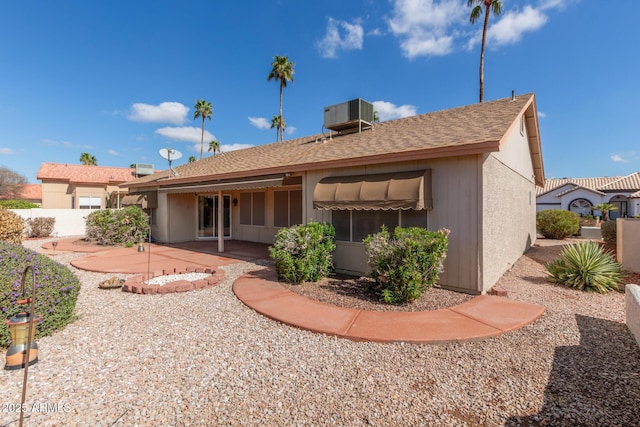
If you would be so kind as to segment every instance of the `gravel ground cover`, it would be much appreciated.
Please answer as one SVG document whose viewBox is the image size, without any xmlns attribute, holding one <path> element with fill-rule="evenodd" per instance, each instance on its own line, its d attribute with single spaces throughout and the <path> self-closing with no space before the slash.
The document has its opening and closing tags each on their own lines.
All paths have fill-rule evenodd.
<svg viewBox="0 0 640 427">
<path fill-rule="evenodd" d="M 39 340 L 40 362 L 29 369 L 26 425 L 39 426 L 332 426 L 520 426 L 627 426 L 640 424 L 640 351 L 624 322 L 624 296 L 621 292 L 604 295 L 581 293 L 544 282 L 543 261 L 558 250 L 554 247 L 535 247 L 498 282 L 513 299 L 546 305 L 548 311 L 537 321 L 517 331 L 481 341 L 435 345 L 361 343 L 307 332 L 271 321 L 250 310 L 234 297 L 231 286 L 237 276 L 264 266 L 245 262 L 224 267 L 227 279 L 220 285 L 206 290 L 164 295 L 140 295 L 96 288 L 99 282 L 113 276 L 75 270 L 82 283 L 77 308 L 79 319 L 59 333 Z M 0 378 L 0 426 L 17 425 L 18 413 L 10 411 L 20 402 L 23 371 L 2 371 Z M 76 254 L 60 254 L 53 257 L 66 265 Z M 37 248 L 42 242 L 24 242 Z"/>
</svg>

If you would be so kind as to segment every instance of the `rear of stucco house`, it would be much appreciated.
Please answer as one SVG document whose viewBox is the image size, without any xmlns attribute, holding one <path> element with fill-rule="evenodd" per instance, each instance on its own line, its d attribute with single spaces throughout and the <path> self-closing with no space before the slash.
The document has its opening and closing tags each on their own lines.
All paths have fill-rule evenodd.
<svg viewBox="0 0 640 427">
<path fill-rule="evenodd" d="M 146 177 L 127 183 L 130 193 L 154 195 L 153 208 L 152 234 L 157 241 L 168 243 L 210 239 L 213 246 L 222 231 L 224 238 L 271 244 L 279 228 L 312 221 L 333 223 L 337 230 L 334 263 L 337 271 L 360 275 L 368 270 L 362 237 L 380 230 L 380 226 L 420 226 L 431 230 L 450 229 L 448 256 L 438 284 L 450 289 L 474 294 L 487 292 L 499 278 L 535 241 L 536 186 L 544 182 L 535 96 L 528 94 L 509 98 L 364 126 L 360 123 L 357 131 L 349 129 L 258 146 L 214 156 Z"/>
</svg>

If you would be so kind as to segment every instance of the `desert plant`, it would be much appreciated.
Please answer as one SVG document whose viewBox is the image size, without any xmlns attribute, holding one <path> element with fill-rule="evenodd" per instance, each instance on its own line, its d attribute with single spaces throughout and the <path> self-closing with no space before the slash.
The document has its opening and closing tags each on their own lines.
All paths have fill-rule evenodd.
<svg viewBox="0 0 640 427">
<path fill-rule="evenodd" d="M 86 237 L 90 240 L 95 241 L 103 245 L 124 245 L 128 243 L 132 245 L 137 242 L 144 241 L 148 232 L 148 215 L 139 207 L 134 205 L 118 210 L 114 210 L 108 209 L 95 211 L 89 214 L 86 219 Z"/>
<path fill-rule="evenodd" d="M 0 207 L 0 240 L 12 243 L 20 244 L 22 241 L 25 225 L 24 221 L 21 217 L 3 207 Z"/>
<path fill-rule="evenodd" d="M 27 226 L 28 232 L 28 237 L 34 238 L 49 237 L 53 232 L 55 224 L 55 217 L 37 217 L 32 219 L 28 219 L 25 221 Z"/>
<path fill-rule="evenodd" d="M 24 310 L 23 306 L 16 305 L 16 301 L 21 298 L 22 275 L 27 266 L 31 266 L 35 273 L 36 287 L 36 314 L 41 314 L 44 318 L 37 328 L 36 338 L 45 336 L 64 327 L 75 319 L 75 307 L 80 284 L 77 278 L 70 269 L 45 256 L 25 248 L 21 245 L 5 242 L 0 242 L 0 311 L 3 318 L 7 319 Z M 10 337 L 8 328 L 5 322 L 0 322 L 0 347 L 7 347 Z M 26 290 L 29 296 L 33 286 L 31 269 L 25 277 Z"/>
<path fill-rule="evenodd" d="M 332 259 L 332 253 L 335 248 L 334 238 L 335 230 L 332 224 L 311 222 L 307 224 L 296 225 L 286 228 L 281 228 L 275 236 L 274 245 L 269 248 L 270 255 L 273 259 L 278 276 L 290 283 L 315 282 L 328 275 L 333 268 Z"/>
<path fill-rule="evenodd" d="M 608 203 L 601 203 L 592 207 L 592 210 L 596 210 L 601 212 L 602 214 L 602 220 L 606 222 L 607 221 L 609 220 L 609 211 L 616 211 L 619 209 L 616 205 Z"/>
<path fill-rule="evenodd" d="M 618 284 L 622 283 L 625 274 L 620 264 L 615 261 L 613 255 L 596 242 L 588 241 L 566 246 L 560 253 L 560 257 L 548 263 L 546 268 L 550 275 L 549 281 L 581 290 L 603 293 L 618 289 Z"/>
<path fill-rule="evenodd" d="M 617 242 L 617 225 L 615 220 L 609 220 L 611 221 L 606 221 L 601 224 L 601 233 L 602 237 L 606 244 L 611 246 L 615 246 Z"/>
<path fill-rule="evenodd" d="M 443 229 L 433 232 L 422 228 L 414 227 L 405 228 L 397 227 L 391 235 L 384 225 L 380 232 L 369 236 L 364 240 L 365 248 L 372 277 L 376 280 L 376 289 L 381 295 L 385 302 L 394 304 L 410 302 L 420 297 L 423 291 L 435 285 L 443 266 L 447 251 L 449 230 Z"/>
<path fill-rule="evenodd" d="M 40 208 L 37 204 L 29 202 L 25 200 L 0 200 L 0 206 L 4 207 L 8 209 L 25 209 Z"/>
<path fill-rule="evenodd" d="M 562 210 L 545 210 L 537 213 L 536 218 L 538 231 L 546 238 L 563 240 L 563 239 L 577 233 L 579 230 L 579 216 L 574 212 Z"/>
</svg>

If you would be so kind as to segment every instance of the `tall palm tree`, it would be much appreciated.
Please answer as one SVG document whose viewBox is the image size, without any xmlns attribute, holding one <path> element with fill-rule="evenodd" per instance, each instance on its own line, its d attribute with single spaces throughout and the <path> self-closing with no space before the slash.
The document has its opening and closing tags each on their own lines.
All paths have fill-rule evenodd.
<svg viewBox="0 0 640 427">
<path fill-rule="evenodd" d="M 473 24 L 481 17 L 483 4 L 485 11 L 484 16 L 484 20 L 482 38 L 479 75 L 480 81 L 480 87 L 479 102 L 483 103 L 484 97 L 484 56 L 489 16 L 491 11 L 496 16 L 500 15 L 502 11 L 502 3 L 498 0 L 467 0 L 468 7 L 472 7 L 470 18 L 470 22 Z"/>
<path fill-rule="evenodd" d="M 286 123 L 284 119 L 277 115 L 272 117 L 271 125 L 270 129 L 276 128 L 277 136 L 276 140 L 280 140 L 281 132 L 283 132 L 286 127 Z"/>
<path fill-rule="evenodd" d="M 213 107 L 211 103 L 203 99 L 196 101 L 194 108 L 195 110 L 193 118 L 194 120 L 199 117 L 203 118 L 202 119 L 201 147 L 200 154 L 200 160 L 203 156 L 204 146 L 204 126 L 205 118 L 211 119 L 213 115 Z"/>
<path fill-rule="evenodd" d="M 80 155 L 80 162 L 84 165 L 96 166 L 97 165 L 97 161 L 96 157 L 88 153 L 85 152 Z"/>
<path fill-rule="evenodd" d="M 282 110 L 283 110 L 282 106 L 283 92 L 283 88 L 286 87 L 288 81 L 294 82 L 293 76 L 295 63 L 289 60 L 288 56 L 280 56 L 276 55 L 271 65 L 272 69 L 267 78 L 268 81 L 275 80 L 279 82 L 280 88 L 280 108 L 279 112 L 280 122 L 280 140 L 283 140 L 284 128 L 284 123 Z"/>
<path fill-rule="evenodd" d="M 220 142 L 215 139 L 214 139 L 209 142 L 209 146 L 208 151 L 211 152 L 212 150 L 214 157 L 216 154 L 216 152 L 221 153 L 220 144 Z"/>
</svg>

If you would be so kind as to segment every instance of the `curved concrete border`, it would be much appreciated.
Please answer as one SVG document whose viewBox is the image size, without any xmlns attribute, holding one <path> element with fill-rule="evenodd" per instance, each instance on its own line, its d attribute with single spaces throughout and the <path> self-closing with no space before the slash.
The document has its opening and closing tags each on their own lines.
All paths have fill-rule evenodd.
<svg viewBox="0 0 640 427">
<path fill-rule="evenodd" d="M 479 339 L 498 335 L 518 329 L 534 321 L 544 313 L 545 307 L 507 299 L 502 297 L 482 295 L 460 305 L 441 310 L 418 312 L 384 312 L 368 311 L 334 306 L 310 300 L 286 289 L 276 282 L 272 274 L 267 278 L 249 274 L 240 277 L 233 283 L 233 291 L 244 304 L 267 317 L 298 328 L 357 341 L 428 343 L 445 343 Z"/>
<path fill-rule="evenodd" d="M 212 287 L 222 282 L 225 275 L 224 271 L 220 269 L 216 270 L 210 268 L 188 267 L 184 269 L 164 270 L 159 274 L 153 273 L 148 278 L 146 274 L 131 277 L 126 280 L 122 288 L 122 291 L 140 294 L 164 294 L 204 289 Z M 143 283 L 147 280 L 164 275 L 177 275 L 191 273 L 191 272 L 212 274 L 210 276 L 202 279 L 191 281 L 183 280 L 179 279 L 162 285 L 150 285 Z"/>
</svg>

